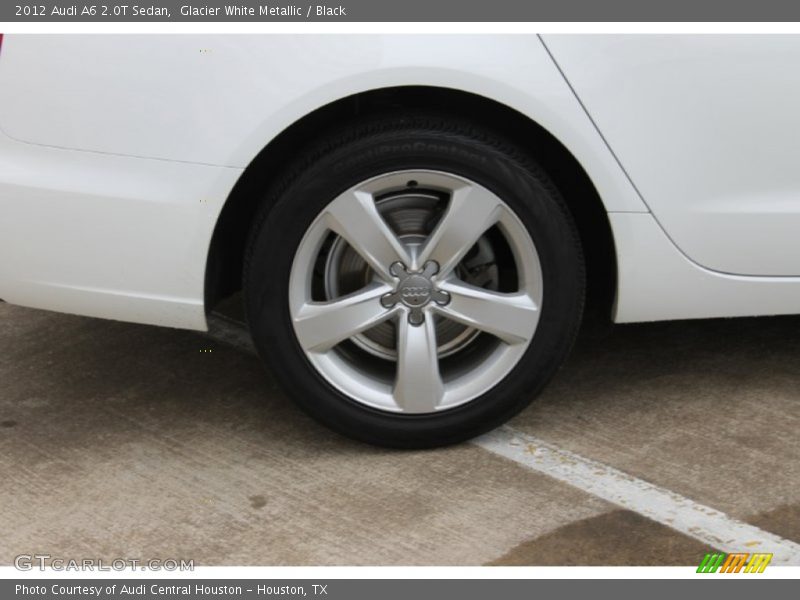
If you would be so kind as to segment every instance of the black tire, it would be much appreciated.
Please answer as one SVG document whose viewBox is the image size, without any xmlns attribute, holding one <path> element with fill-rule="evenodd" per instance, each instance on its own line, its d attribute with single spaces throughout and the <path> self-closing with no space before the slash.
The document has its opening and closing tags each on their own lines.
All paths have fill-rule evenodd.
<svg viewBox="0 0 800 600">
<path fill-rule="evenodd" d="M 244 270 L 244 298 L 249 325 L 258 351 L 270 366 L 288 394 L 313 417 L 342 434 L 375 445 L 406 448 L 434 447 L 463 441 L 501 425 L 528 405 L 561 366 L 574 342 L 582 316 L 585 286 L 584 263 L 578 234 L 570 214 L 557 189 L 531 156 L 490 130 L 457 119 L 433 114 L 375 116 L 331 133 L 311 148 L 267 191 L 249 239 Z M 377 175 L 405 169 L 441 170 L 469 178 L 495 193 L 511 207 L 528 231 L 539 253 L 544 293 L 538 328 L 521 361 L 500 381 L 481 397 L 446 411 L 420 415 L 393 414 L 371 408 L 350 399 L 329 384 L 309 362 L 296 339 L 290 316 L 288 297 L 289 276 L 295 252 L 310 225 L 330 201 L 353 185 Z"/>
</svg>

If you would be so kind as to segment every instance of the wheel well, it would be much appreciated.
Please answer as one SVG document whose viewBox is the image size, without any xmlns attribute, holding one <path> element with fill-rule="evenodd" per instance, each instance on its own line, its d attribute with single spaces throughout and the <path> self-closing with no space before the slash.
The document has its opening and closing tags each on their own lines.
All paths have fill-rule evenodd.
<svg viewBox="0 0 800 600">
<path fill-rule="evenodd" d="M 326 130 L 347 120 L 381 112 L 415 109 L 434 109 L 481 122 L 529 151 L 554 181 L 568 205 L 578 228 L 583 246 L 588 276 L 586 311 L 587 320 L 594 323 L 609 323 L 616 289 L 616 261 L 611 229 L 602 201 L 585 171 L 568 150 L 546 130 L 524 115 L 507 106 L 481 96 L 452 89 L 410 86 L 382 89 L 356 94 L 328 104 L 294 123 L 266 145 L 248 166 L 234 187 L 220 215 L 211 242 L 207 264 L 205 286 L 205 307 L 210 312 L 221 300 L 241 290 L 243 259 L 247 237 L 263 192 L 271 179 L 291 162 L 300 150 Z"/>
</svg>

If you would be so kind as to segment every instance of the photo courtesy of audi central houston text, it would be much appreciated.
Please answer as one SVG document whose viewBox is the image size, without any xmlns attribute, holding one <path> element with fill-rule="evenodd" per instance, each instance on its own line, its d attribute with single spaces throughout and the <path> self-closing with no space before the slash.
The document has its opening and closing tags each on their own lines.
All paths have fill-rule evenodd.
<svg viewBox="0 0 800 600">
<path fill-rule="evenodd" d="M 496 430 L 533 403 L 564 364 L 582 330 L 600 338 L 615 324 L 800 314 L 800 171 L 798 163 L 800 36 L 783 35 L 5 35 L 0 40 L 0 299 L 12 305 L 152 326 L 204 332 L 217 321 L 238 326 L 287 397 L 327 428 L 370 445 L 414 449 L 451 445 Z"/>
</svg>

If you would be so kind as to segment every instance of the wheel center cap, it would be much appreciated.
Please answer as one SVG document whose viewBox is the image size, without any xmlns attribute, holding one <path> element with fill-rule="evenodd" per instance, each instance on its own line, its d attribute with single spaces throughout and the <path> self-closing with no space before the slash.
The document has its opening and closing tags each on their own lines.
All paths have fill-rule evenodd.
<svg viewBox="0 0 800 600">
<path fill-rule="evenodd" d="M 398 302 L 410 309 L 408 319 L 412 325 L 421 325 L 424 321 L 424 313 L 421 309 L 432 300 L 437 304 L 444 305 L 449 303 L 450 297 L 447 292 L 437 289 L 431 278 L 440 270 L 438 264 L 433 261 L 428 261 L 421 271 L 411 271 L 401 262 L 394 263 L 390 268 L 391 274 L 399 279 L 399 283 L 394 291 L 386 294 L 381 298 L 381 304 L 387 308 L 393 308 Z"/>
<path fill-rule="evenodd" d="M 399 294 L 401 302 L 410 308 L 421 307 L 429 302 L 433 289 L 433 285 L 431 281 L 421 275 L 410 275 L 401 283 L 397 290 Z"/>
</svg>

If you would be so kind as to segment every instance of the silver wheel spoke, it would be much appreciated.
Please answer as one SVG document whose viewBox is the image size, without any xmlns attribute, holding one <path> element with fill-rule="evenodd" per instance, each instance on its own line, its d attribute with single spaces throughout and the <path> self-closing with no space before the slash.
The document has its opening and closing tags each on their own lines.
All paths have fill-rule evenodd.
<svg viewBox="0 0 800 600">
<path fill-rule="evenodd" d="M 410 325 L 405 315 L 401 315 L 399 320 L 398 335 L 398 355 L 397 372 L 393 395 L 396 403 L 404 412 L 415 413 L 433 412 L 441 401 L 444 393 L 444 387 L 439 370 L 434 319 L 429 315 L 420 326 Z"/>
<path fill-rule="evenodd" d="M 303 305 L 294 318 L 295 329 L 301 346 L 308 352 L 325 352 L 344 340 L 357 334 L 383 321 L 393 314 L 380 304 L 380 297 L 391 289 L 389 285 L 381 283 L 374 283 L 357 292 L 328 302 L 309 302 Z"/>
<path fill-rule="evenodd" d="M 532 337 L 538 323 L 538 307 L 532 298 L 525 292 L 506 294 L 487 290 L 456 280 L 440 282 L 440 288 L 450 294 L 451 300 L 447 306 L 437 306 L 436 310 L 446 317 L 489 333 L 512 345 L 527 342 Z"/>
<path fill-rule="evenodd" d="M 423 265 L 430 260 L 436 261 L 440 268 L 439 276 L 443 278 L 451 272 L 482 235 L 497 222 L 503 207 L 496 195 L 479 186 L 467 186 L 456 189 L 453 193 L 446 211 L 420 253 L 417 265 Z"/>
<path fill-rule="evenodd" d="M 397 261 L 408 263 L 407 254 L 402 245 L 380 215 L 371 194 L 360 191 L 356 191 L 350 194 L 343 194 L 328 206 L 326 213 L 328 227 L 347 241 L 370 266 L 378 274 L 386 281 L 391 281 L 392 277 L 389 271 L 390 266 Z"/>
</svg>

